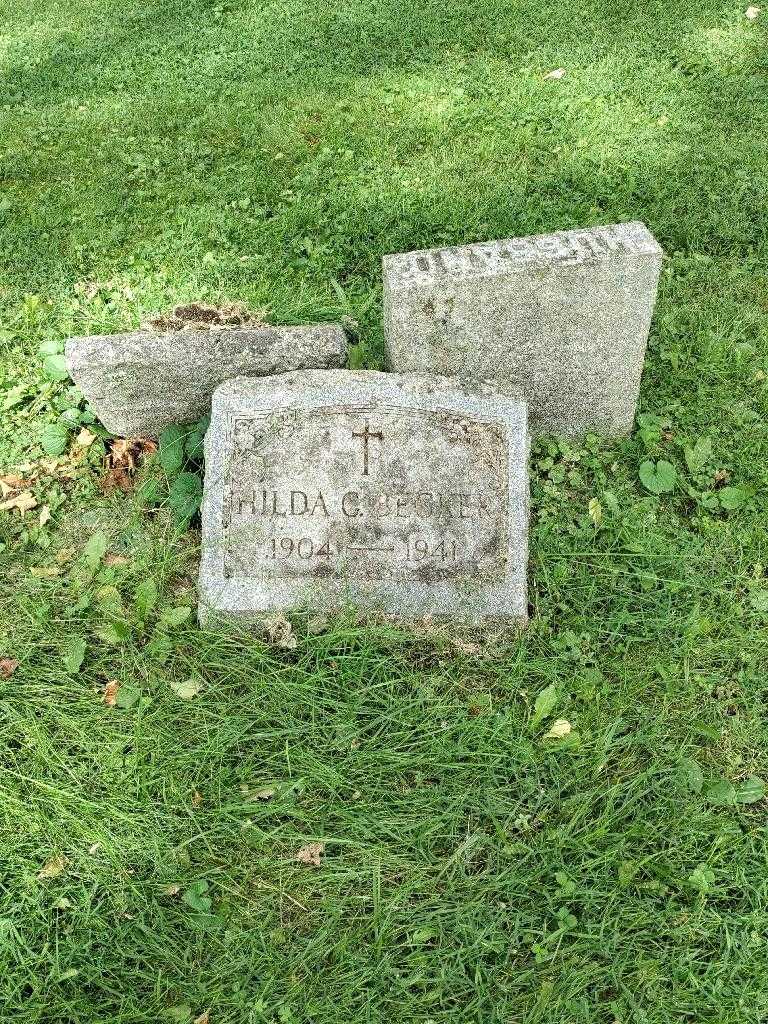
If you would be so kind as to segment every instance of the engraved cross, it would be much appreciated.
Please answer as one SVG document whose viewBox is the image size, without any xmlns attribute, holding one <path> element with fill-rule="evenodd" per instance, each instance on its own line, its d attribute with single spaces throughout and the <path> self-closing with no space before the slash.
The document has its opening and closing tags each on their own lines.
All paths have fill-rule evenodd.
<svg viewBox="0 0 768 1024">
<path fill-rule="evenodd" d="M 370 439 L 375 439 L 379 441 L 383 441 L 383 436 L 382 432 L 371 432 L 368 420 L 366 420 L 364 430 L 351 433 L 353 438 L 361 438 L 363 443 L 363 476 L 369 476 L 369 443 Z"/>
</svg>

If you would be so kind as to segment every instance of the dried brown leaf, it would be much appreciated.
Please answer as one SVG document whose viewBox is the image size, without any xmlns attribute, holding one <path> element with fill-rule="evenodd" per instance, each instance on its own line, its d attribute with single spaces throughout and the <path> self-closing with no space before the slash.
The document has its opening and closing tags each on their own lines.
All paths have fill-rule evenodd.
<svg viewBox="0 0 768 1024">
<path fill-rule="evenodd" d="M 39 526 L 43 527 L 51 520 L 52 516 L 50 507 L 48 505 L 44 505 L 40 510 L 39 519 Z"/>
<path fill-rule="evenodd" d="M 23 477 L 13 474 L 8 474 L 0 477 L 0 488 L 4 494 L 16 490 L 22 490 L 30 486 L 33 481 Z"/>
<path fill-rule="evenodd" d="M 130 493 L 133 489 L 133 477 L 142 458 L 157 451 L 157 443 L 148 438 L 140 437 L 118 438 L 113 441 L 105 460 L 106 473 L 101 482 L 101 489 L 106 493 L 116 490 L 120 490 L 125 493 Z"/>
<path fill-rule="evenodd" d="M 203 801 L 202 794 L 198 790 L 194 790 L 192 796 L 191 803 L 193 808 L 198 808 L 202 805 Z"/>
<path fill-rule="evenodd" d="M 325 850 L 324 844 L 315 842 L 304 846 L 296 853 L 295 858 L 298 862 L 308 866 L 321 867 L 321 858 Z"/>
<path fill-rule="evenodd" d="M 210 1024 L 210 1009 L 206 1009 L 205 1011 L 195 1018 L 193 1024 Z"/>
<path fill-rule="evenodd" d="M 26 490 L 0 503 L 0 510 L 5 511 L 9 511 L 13 509 L 18 509 L 22 515 L 37 506 L 37 500 L 31 491 Z"/>
<path fill-rule="evenodd" d="M 104 558 L 104 566 L 112 567 L 129 564 L 130 560 L 128 557 L 114 554 L 107 554 Z"/>
<path fill-rule="evenodd" d="M 113 707 L 116 705 L 120 684 L 119 680 L 112 680 L 107 683 L 104 689 L 102 697 L 103 702 L 109 707 Z"/>
<path fill-rule="evenodd" d="M 13 658 L 8 657 L 0 658 L 0 678 L 7 679 L 11 677 L 19 666 L 19 661 Z"/>
<path fill-rule="evenodd" d="M 478 644 L 468 641 L 467 641 L 455 636 L 450 638 L 453 647 L 460 653 L 468 657 L 476 656 L 482 653 L 482 647 Z"/>
</svg>

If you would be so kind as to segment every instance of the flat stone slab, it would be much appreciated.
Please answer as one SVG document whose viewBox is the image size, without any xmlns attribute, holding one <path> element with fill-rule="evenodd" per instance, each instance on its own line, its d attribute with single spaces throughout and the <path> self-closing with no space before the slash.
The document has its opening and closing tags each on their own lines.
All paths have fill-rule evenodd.
<svg viewBox="0 0 768 1024">
<path fill-rule="evenodd" d="M 494 390 L 434 376 L 342 371 L 289 373 L 268 379 L 240 379 L 224 383 L 214 394 L 211 425 L 207 433 L 199 616 L 204 623 L 220 618 L 248 620 L 269 612 L 300 608 L 327 611 L 351 604 L 400 620 L 453 619 L 463 622 L 527 619 L 528 439 L 525 402 L 498 395 Z"/>
<path fill-rule="evenodd" d="M 527 399 L 532 432 L 578 435 L 590 429 L 613 436 L 629 432 L 633 425 L 647 340 L 656 297 L 662 250 L 644 223 L 632 223 L 387 256 L 383 257 L 385 341 L 389 369 L 397 372 L 422 371 L 491 380 L 505 392 Z"/>
<path fill-rule="evenodd" d="M 167 426 L 197 421 L 210 410 L 211 397 L 218 384 L 241 375 L 260 377 L 295 369 L 336 368 L 347 364 L 348 342 L 342 326 L 334 324 L 286 327 L 217 327 L 156 333 L 145 331 L 123 334 L 70 338 L 64 349 L 70 374 L 105 427 L 116 435 L 157 437 Z"/>
</svg>

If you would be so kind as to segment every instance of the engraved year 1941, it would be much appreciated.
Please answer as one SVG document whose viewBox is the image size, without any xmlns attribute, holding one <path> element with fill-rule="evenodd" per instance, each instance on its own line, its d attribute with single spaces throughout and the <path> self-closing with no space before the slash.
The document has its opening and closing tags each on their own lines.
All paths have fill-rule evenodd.
<svg viewBox="0 0 768 1024">
<path fill-rule="evenodd" d="M 410 562 L 420 562 L 428 558 L 442 562 L 455 561 L 457 557 L 457 541 L 442 539 L 438 542 L 431 542 L 424 538 L 408 537 L 406 544 L 406 559 Z"/>
</svg>

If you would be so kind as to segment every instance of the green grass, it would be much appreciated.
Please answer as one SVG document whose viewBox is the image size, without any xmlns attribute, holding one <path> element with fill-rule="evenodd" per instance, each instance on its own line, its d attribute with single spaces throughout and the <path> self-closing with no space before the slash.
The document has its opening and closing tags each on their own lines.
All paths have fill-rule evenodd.
<svg viewBox="0 0 768 1024">
<path fill-rule="evenodd" d="M 363 625 L 350 614 L 324 626 L 297 621 L 295 650 L 170 623 L 167 610 L 194 606 L 195 532 L 179 538 L 164 512 L 148 517 L 131 498 L 99 495 L 101 441 L 63 478 L 59 465 L 33 482 L 38 510 L 0 513 L 0 653 L 21 663 L 0 689 L 0 1020 L 68 1024 L 191 1021 L 210 1007 L 210 1024 L 380 1022 L 544 1024 L 744 1024 L 768 1017 L 768 804 L 746 780 L 768 774 L 765 704 L 768 643 L 768 218 L 768 14 L 748 22 L 744 3 L 488 2 L 309 1 L 0 2 L 0 397 L 16 387 L 19 400 L 0 417 L 0 473 L 41 460 L 40 433 L 72 401 L 41 372 L 40 344 L 75 333 L 122 330 L 181 300 L 244 300 L 280 323 L 358 318 L 362 365 L 381 363 L 380 257 L 384 252 L 637 218 L 646 221 L 668 252 L 644 377 L 638 431 L 623 442 L 540 443 L 532 459 L 531 629 L 472 649 L 449 638 Z M 645 460 L 665 459 L 678 470 L 673 492 L 649 495 L 637 475 Z M 326 844 L 321 868 L 299 865 L 294 854 L 309 841 Z M 135 589 L 152 578 L 162 597 L 142 619 Z M 563 742 L 542 739 L 555 717 L 569 720 L 575 731 Z M 192 677 L 203 687 L 186 701 L 172 687 Z M 118 707 L 101 701 L 106 682 L 119 681 Z M 553 700 L 541 722 L 533 707 L 544 691 Z M 599 530 L 587 514 L 594 497 L 603 507 Z M 36 526 L 44 504 L 53 520 Z"/>
</svg>

